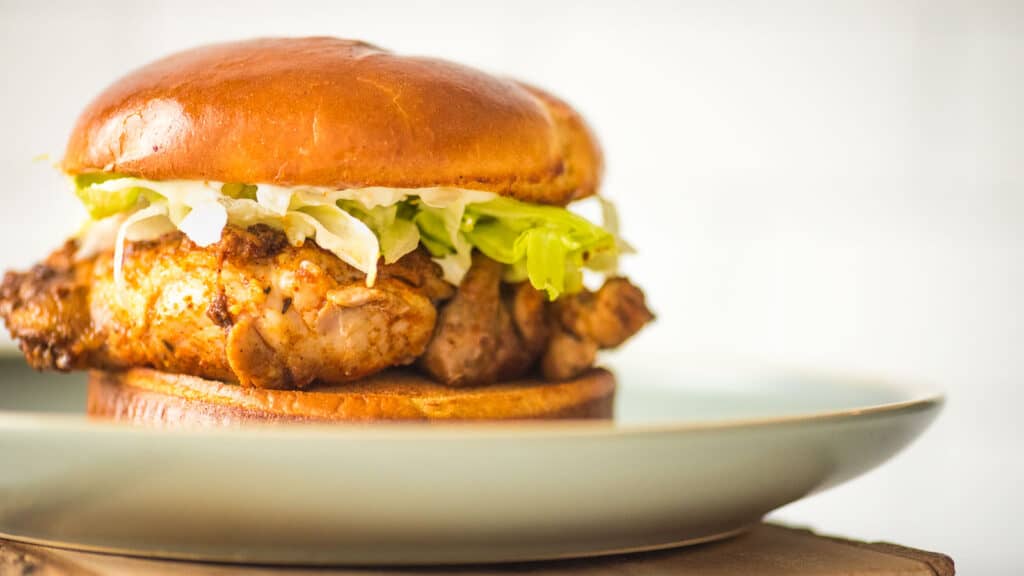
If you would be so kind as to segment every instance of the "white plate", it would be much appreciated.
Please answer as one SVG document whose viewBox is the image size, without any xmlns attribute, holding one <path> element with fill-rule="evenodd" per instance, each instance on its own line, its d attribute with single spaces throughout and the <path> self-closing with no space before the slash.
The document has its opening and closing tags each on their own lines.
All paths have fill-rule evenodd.
<svg viewBox="0 0 1024 576">
<path fill-rule="evenodd" d="M 263 427 L 231 431 L 159 431 L 86 420 L 82 378 L 34 374 L 18 360 L 0 359 L 0 532 L 7 537 L 87 549 L 176 558 L 267 563 L 400 564 L 494 562 L 573 557 L 658 548 L 711 539 L 740 531 L 777 507 L 856 476 L 886 460 L 917 436 L 938 413 L 943 399 L 880 383 L 813 375 L 734 370 L 681 374 L 620 369 L 619 417 L 616 423 L 541 423 L 533 425 L 408 425 Z"/>
</svg>

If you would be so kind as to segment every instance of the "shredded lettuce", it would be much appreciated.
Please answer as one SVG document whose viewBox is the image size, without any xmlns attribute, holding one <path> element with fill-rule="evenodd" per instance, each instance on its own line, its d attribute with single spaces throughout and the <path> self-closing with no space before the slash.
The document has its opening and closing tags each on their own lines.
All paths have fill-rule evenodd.
<svg viewBox="0 0 1024 576">
<path fill-rule="evenodd" d="M 565 209 L 525 203 L 502 197 L 487 202 L 468 206 L 463 231 L 470 243 L 490 258 L 509 265 L 511 277 L 524 275 L 535 288 L 546 291 L 552 301 L 565 292 L 577 292 L 582 286 L 582 268 L 605 272 L 613 271 L 617 262 L 618 244 L 614 234 Z"/>
<path fill-rule="evenodd" d="M 379 253 L 379 244 L 373 232 L 355 217 L 336 206 L 327 205 L 305 207 L 287 212 L 284 217 L 284 227 L 291 243 L 300 244 L 307 238 L 312 238 L 321 247 L 333 253 L 347 263 L 367 274 L 366 285 L 371 286 L 375 283 Z"/>
<path fill-rule="evenodd" d="M 378 259 L 391 264 L 422 244 L 440 265 L 447 280 L 458 285 L 469 268 L 473 248 L 506 265 L 505 278 L 510 281 L 528 280 L 552 299 L 581 289 L 583 268 L 604 272 L 614 272 L 618 255 L 632 250 L 617 235 L 617 218 L 611 204 L 602 200 L 603 228 L 564 208 L 524 203 L 487 192 L 447 188 L 371 188 L 338 190 L 315 187 L 289 188 L 259 184 L 182 181 L 151 181 L 107 173 L 90 173 L 72 177 L 76 193 L 95 221 L 117 223 L 115 256 L 118 279 L 125 240 L 153 237 L 177 228 L 202 247 L 219 241 L 224 225 L 249 226 L 263 223 L 283 231 L 294 246 L 310 239 L 367 275 L 368 286 L 375 282 Z M 107 238 L 113 225 L 92 225 Z"/>
<path fill-rule="evenodd" d="M 110 191 L 98 188 L 93 185 L 115 178 L 118 176 L 104 173 L 87 173 L 74 176 L 73 181 L 76 194 L 93 220 L 99 220 L 125 211 L 136 205 L 141 191 L 138 187 L 128 186 Z"/>
<path fill-rule="evenodd" d="M 404 201 L 388 206 L 379 206 L 368 208 L 360 202 L 355 200 L 340 200 L 336 203 L 342 210 L 356 217 L 374 232 L 380 244 L 380 254 L 386 264 L 390 264 L 416 249 L 421 239 L 419 230 L 412 220 L 414 216 L 414 210 L 411 205 Z"/>
<path fill-rule="evenodd" d="M 535 288 L 546 291 L 552 301 L 563 293 L 578 291 L 582 286 L 582 271 L 584 267 L 603 272 L 614 271 L 621 245 L 616 235 L 563 208 L 530 204 L 503 197 L 495 197 L 486 201 L 436 208 L 426 205 L 422 198 L 414 220 L 420 231 L 420 240 L 450 275 L 463 275 L 470 265 L 472 248 L 476 248 L 492 259 L 507 265 L 506 279 L 513 281 L 529 280 Z M 614 224 L 616 217 L 610 203 L 605 203 L 605 218 Z"/>
<path fill-rule="evenodd" d="M 114 273 L 115 283 L 119 285 L 123 283 L 123 263 L 124 247 L 127 235 L 131 233 L 133 228 L 137 228 L 147 222 L 165 216 L 166 214 L 166 206 L 161 204 L 155 204 L 139 210 L 133 213 L 126 218 L 118 230 L 115 246 L 114 257 Z"/>
</svg>

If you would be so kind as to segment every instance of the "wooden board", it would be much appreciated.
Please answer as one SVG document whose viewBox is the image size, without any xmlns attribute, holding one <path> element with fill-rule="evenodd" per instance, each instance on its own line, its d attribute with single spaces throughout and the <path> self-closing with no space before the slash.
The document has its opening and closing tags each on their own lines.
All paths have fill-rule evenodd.
<svg viewBox="0 0 1024 576">
<path fill-rule="evenodd" d="M 584 576 L 620 576 L 670 574 L 699 574 L 709 576 L 731 576 L 755 574 L 762 576 L 947 576 L 955 574 L 953 562 L 948 556 L 885 543 L 867 543 L 820 536 L 808 531 L 763 523 L 747 534 L 721 542 L 673 550 L 590 559 L 513 565 L 385 569 L 339 568 L 335 569 L 259 567 L 176 562 L 78 552 L 0 540 L 0 574 L 47 576 L 131 576 L 206 574 L 217 576 L 395 576 L 450 573 L 473 576 L 531 573 L 549 576 L 563 575 Z"/>
</svg>

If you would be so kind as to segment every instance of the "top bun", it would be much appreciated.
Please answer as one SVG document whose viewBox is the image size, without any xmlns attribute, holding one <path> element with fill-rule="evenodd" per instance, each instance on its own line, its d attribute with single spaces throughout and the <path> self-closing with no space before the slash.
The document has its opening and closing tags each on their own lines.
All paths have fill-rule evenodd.
<svg viewBox="0 0 1024 576">
<path fill-rule="evenodd" d="M 260 39 L 200 47 L 161 59 L 126 76 L 101 93 L 84 111 L 71 134 L 62 166 L 67 173 L 108 171 L 154 180 L 178 179 L 345 188 L 377 186 L 409 188 L 447 186 L 491 191 L 525 201 L 561 205 L 596 192 L 603 163 L 597 143 L 581 117 L 565 103 L 533 87 L 438 59 L 400 56 L 362 42 L 320 37 L 287 39 Z"/>
</svg>

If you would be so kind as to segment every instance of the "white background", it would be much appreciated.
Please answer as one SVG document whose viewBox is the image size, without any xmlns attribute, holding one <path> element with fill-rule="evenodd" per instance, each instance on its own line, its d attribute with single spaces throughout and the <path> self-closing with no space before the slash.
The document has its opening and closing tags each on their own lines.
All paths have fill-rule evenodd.
<svg viewBox="0 0 1024 576">
<path fill-rule="evenodd" d="M 253 2 L 230 4 L 203 2 L 20 3 L 2 0 L 0 4 L 0 128 L 0 265 L 24 267 L 43 255 L 79 224 L 82 214 L 59 176 L 31 157 L 47 151 L 56 159 L 78 111 L 111 80 L 159 55 L 198 43 L 258 35 L 327 34 L 363 38 L 398 51 L 441 56 L 526 79 L 566 97 L 583 111 L 604 141 L 608 162 L 605 192 L 620 204 L 627 237 L 642 250 L 626 269 L 645 286 L 661 321 L 629 346 L 628 355 L 656 360 L 721 351 L 798 365 L 857 370 L 936 383 L 949 391 L 948 409 L 924 438 L 893 462 L 853 483 L 786 508 L 778 517 L 851 537 L 887 540 L 951 553 L 965 574 L 1009 573 L 1023 565 L 1020 426 L 1024 367 L 1024 238 L 1024 155 L 1024 3 L 961 2 L 530 2 Z"/>
</svg>

